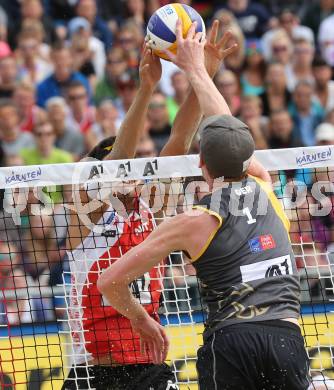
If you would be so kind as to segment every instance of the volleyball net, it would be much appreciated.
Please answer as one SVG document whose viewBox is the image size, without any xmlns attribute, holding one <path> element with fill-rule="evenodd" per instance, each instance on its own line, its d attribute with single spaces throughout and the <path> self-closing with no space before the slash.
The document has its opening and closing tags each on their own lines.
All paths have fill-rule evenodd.
<svg viewBox="0 0 334 390">
<path fill-rule="evenodd" d="M 109 356 L 112 361 L 122 365 L 131 362 L 136 354 L 135 337 L 126 323 L 121 322 L 96 288 L 96 281 L 102 270 L 143 239 L 163 220 L 185 211 L 197 203 L 208 190 L 198 167 L 198 155 L 117 161 L 88 161 L 70 164 L 0 168 L 0 180 L 2 207 L 0 221 L 0 389 L 60 389 L 72 365 L 89 365 Z M 257 157 L 271 173 L 275 193 L 281 202 L 291 223 L 290 235 L 301 281 L 302 314 L 300 322 L 311 363 L 311 369 L 315 387 L 321 384 L 334 389 L 334 316 L 333 312 L 334 286 L 333 281 L 334 259 L 334 147 L 321 147 L 258 151 Z M 130 285 L 133 293 L 151 313 L 157 312 L 170 338 L 171 344 L 167 363 L 171 365 L 181 389 L 197 389 L 196 368 L 196 352 L 201 343 L 205 313 L 194 268 L 182 252 L 175 252 L 161 262 L 157 268 Z"/>
</svg>

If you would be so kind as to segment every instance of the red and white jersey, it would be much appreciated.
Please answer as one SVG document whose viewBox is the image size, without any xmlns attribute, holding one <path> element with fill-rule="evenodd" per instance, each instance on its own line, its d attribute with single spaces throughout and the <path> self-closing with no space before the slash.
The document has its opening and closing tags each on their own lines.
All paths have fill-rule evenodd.
<svg viewBox="0 0 334 390">
<path fill-rule="evenodd" d="M 130 364 L 151 363 L 149 355 L 140 353 L 139 337 L 133 334 L 129 320 L 114 310 L 99 292 L 96 285 L 99 276 L 103 270 L 107 268 L 133 247 L 141 243 L 152 231 L 154 227 L 153 215 L 145 205 L 137 201 L 138 211 L 132 212 L 127 219 L 122 217 L 111 207 L 106 211 L 97 225 L 102 231 L 96 233 L 92 231 L 77 248 L 68 253 L 69 257 L 72 283 L 69 310 L 69 323 L 73 341 L 74 364 L 81 364 L 95 358 L 110 356 L 114 362 L 121 364 Z M 157 313 L 159 306 L 162 287 L 160 268 L 155 267 L 130 285 L 134 295 L 142 303 L 149 314 L 158 321 Z"/>
</svg>

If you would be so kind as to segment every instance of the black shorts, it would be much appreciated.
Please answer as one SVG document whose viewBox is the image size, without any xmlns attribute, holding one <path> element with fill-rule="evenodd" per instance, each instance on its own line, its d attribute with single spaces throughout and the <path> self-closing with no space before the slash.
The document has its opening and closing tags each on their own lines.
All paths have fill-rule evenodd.
<svg viewBox="0 0 334 390">
<path fill-rule="evenodd" d="M 69 374 L 62 387 L 62 390 L 86 389 L 109 390 L 179 390 L 175 383 L 175 377 L 173 372 L 167 364 L 156 365 L 152 364 L 138 364 L 136 365 L 129 365 L 113 367 L 107 366 L 95 366 L 87 367 L 83 365 L 74 367 L 70 370 Z"/>
<path fill-rule="evenodd" d="M 215 332 L 198 351 L 197 369 L 198 373 L 200 390 L 307 390 L 310 382 L 309 373 L 309 360 L 304 345 L 304 340 L 297 325 L 285 321 L 277 320 L 255 323 L 247 323 L 229 326 Z"/>
</svg>

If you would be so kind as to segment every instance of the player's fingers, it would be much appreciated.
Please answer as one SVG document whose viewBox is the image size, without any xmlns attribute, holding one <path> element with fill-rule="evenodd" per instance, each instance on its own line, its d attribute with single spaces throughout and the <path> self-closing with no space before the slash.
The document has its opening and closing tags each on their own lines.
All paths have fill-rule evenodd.
<svg viewBox="0 0 334 390">
<path fill-rule="evenodd" d="M 163 349 L 161 354 L 162 356 L 162 361 L 165 361 L 167 357 L 169 349 L 169 340 L 167 334 L 166 334 L 164 329 L 163 328 L 159 330 L 163 339 L 164 344 L 163 345 Z"/>
<path fill-rule="evenodd" d="M 162 361 L 162 353 L 164 350 L 164 338 L 162 337 L 160 329 L 158 329 L 158 330 L 154 338 L 153 337 L 154 349 L 154 354 L 156 361 L 156 362 L 160 364 Z"/>
<path fill-rule="evenodd" d="M 145 355 L 147 353 L 146 344 L 144 340 L 143 341 L 142 337 L 140 337 L 140 351 L 142 355 Z"/>
<path fill-rule="evenodd" d="M 205 39 L 202 32 L 197 32 L 195 35 L 194 40 L 198 42 L 203 42 L 204 38 Z"/>
<path fill-rule="evenodd" d="M 160 58 L 151 50 L 152 61 L 156 63 L 159 63 L 160 62 Z"/>
<path fill-rule="evenodd" d="M 216 18 L 216 20 L 214 20 L 210 34 L 209 39 L 209 43 L 213 44 L 214 45 L 217 39 L 219 26 L 219 22 Z"/>
<path fill-rule="evenodd" d="M 142 53 L 142 58 L 141 62 L 144 63 L 142 62 L 146 63 L 149 59 L 150 53 L 150 50 L 151 52 L 150 47 L 145 46 L 145 47 Z"/>
<path fill-rule="evenodd" d="M 217 45 L 220 48 L 224 48 L 227 43 L 230 38 L 231 40 L 232 34 L 230 31 L 226 31 L 223 35 L 223 36 L 219 41 Z"/>
<path fill-rule="evenodd" d="M 173 53 L 167 49 L 166 49 L 164 50 L 163 51 L 163 52 L 171 62 L 176 63 L 176 60 L 177 56 Z"/>
<path fill-rule="evenodd" d="M 152 358 L 154 364 L 158 364 L 157 363 L 159 359 L 158 354 L 159 354 L 158 349 L 158 347 L 155 340 L 149 340 L 148 342 L 147 340 L 148 349 Z"/>
<path fill-rule="evenodd" d="M 176 23 L 176 38 L 178 43 L 181 43 L 183 40 L 183 35 L 182 31 L 183 29 L 182 20 L 179 18 Z"/>
<path fill-rule="evenodd" d="M 145 48 L 147 51 L 151 51 L 152 49 L 152 40 L 148 40 L 150 41 L 145 42 Z"/>
<path fill-rule="evenodd" d="M 194 38 L 196 33 L 197 21 L 196 21 L 192 23 L 188 31 L 187 35 L 187 39 L 192 39 Z"/>
<path fill-rule="evenodd" d="M 235 52 L 238 48 L 238 44 L 234 43 L 236 44 L 234 44 L 230 47 L 229 48 L 224 50 L 223 53 L 223 58 L 224 58 Z"/>
<path fill-rule="evenodd" d="M 149 71 L 149 69 L 150 65 L 148 64 L 146 64 L 142 66 L 140 71 L 142 75 L 146 75 Z"/>
</svg>

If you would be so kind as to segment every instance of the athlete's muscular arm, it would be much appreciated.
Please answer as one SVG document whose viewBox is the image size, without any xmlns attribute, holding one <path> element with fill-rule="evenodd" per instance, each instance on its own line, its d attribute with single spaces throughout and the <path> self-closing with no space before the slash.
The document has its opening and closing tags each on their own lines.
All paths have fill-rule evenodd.
<svg viewBox="0 0 334 390">
<path fill-rule="evenodd" d="M 152 53 L 149 49 L 145 48 L 143 56 L 141 61 L 139 70 L 140 78 L 140 86 L 134 101 L 129 109 L 118 133 L 113 147 L 108 159 L 123 159 L 134 158 L 139 138 L 143 129 L 149 102 L 156 85 L 161 77 L 161 66 L 159 58 Z"/>
<path fill-rule="evenodd" d="M 151 352 L 155 363 L 160 363 L 165 360 L 168 350 L 168 339 L 162 326 L 149 316 L 138 300 L 134 298 L 128 287 L 131 282 L 150 270 L 173 251 L 183 249 L 192 257 L 196 258 L 198 254 L 218 227 L 220 222 L 217 218 L 206 213 L 194 210 L 177 216 L 165 221 L 155 230 L 149 236 L 145 241 L 133 248 L 120 259 L 112 265 L 99 277 L 97 285 L 99 290 L 116 310 L 131 320 L 132 327 L 141 337 L 142 346 Z"/>
<path fill-rule="evenodd" d="M 166 50 L 166 54 L 169 56 L 170 60 L 185 72 L 198 98 L 200 107 L 204 116 L 219 115 L 231 115 L 230 110 L 224 98 L 214 84 L 205 67 L 205 61 L 204 48 L 207 41 L 202 39 L 201 33 L 195 33 L 196 24 L 194 23 L 189 30 L 186 38 L 183 38 L 182 31 L 182 24 L 181 20 L 178 20 L 176 29 L 176 33 L 178 49 L 176 55 Z"/>
<path fill-rule="evenodd" d="M 160 156 L 165 156 L 182 155 L 188 153 L 194 136 L 198 128 L 202 116 L 202 112 L 200 104 L 194 89 L 191 86 L 187 97 L 181 106 L 176 117 L 172 128 L 170 137 L 167 143 L 161 151 Z M 219 21 L 215 20 L 212 27 L 209 38 L 205 46 L 205 64 L 207 71 L 211 78 L 213 78 L 219 69 L 224 59 L 233 52 L 238 48 L 236 44 L 230 47 L 226 48 L 225 47 L 231 35 L 229 32 L 226 32 L 221 39 L 217 42 L 218 31 L 219 27 Z"/>
<path fill-rule="evenodd" d="M 177 54 L 166 51 L 171 61 L 181 68 L 187 75 L 194 91 L 198 98 L 200 108 L 204 116 L 221 115 L 231 115 L 230 110 L 224 98 L 214 84 L 205 67 L 205 58 L 204 51 L 205 43 L 201 38 L 201 33 L 195 34 L 195 30 L 192 25 L 185 40 L 182 35 L 182 27 L 180 19 L 177 24 L 177 30 L 176 30 L 178 49 Z M 259 177 L 263 180 L 271 183 L 271 179 L 268 173 L 257 160 L 253 157 L 252 161 L 249 168 L 249 173 Z"/>
<path fill-rule="evenodd" d="M 110 159 L 125 159 L 134 157 L 138 140 L 143 129 L 148 106 L 153 91 L 161 76 L 161 66 L 160 61 L 150 50 L 145 48 L 143 54 L 139 69 L 140 77 L 140 86 L 134 101 L 126 115 L 115 141 L 112 136 L 99 143 L 87 156 L 99 159 L 109 158 Z M 83 217 L 95 224 L 101 218 L 102 214 L 108 205 L 97 200 L 91 200 L 85 190 L 76 191 L 77 200 L 73 202 L 71 216 L 71 225 L 68 234 L 67 249 L 74 248 L 79 245 L 83 238 L 89 234 L 90 230 L 87 225 L 82 223 Z M 83 207 L 91 201 L 91 207 Z M 82 214 L 81 219 L 78 214 Z M 82 206 L 80 211 L 79 205 Z"/>
</svg>

